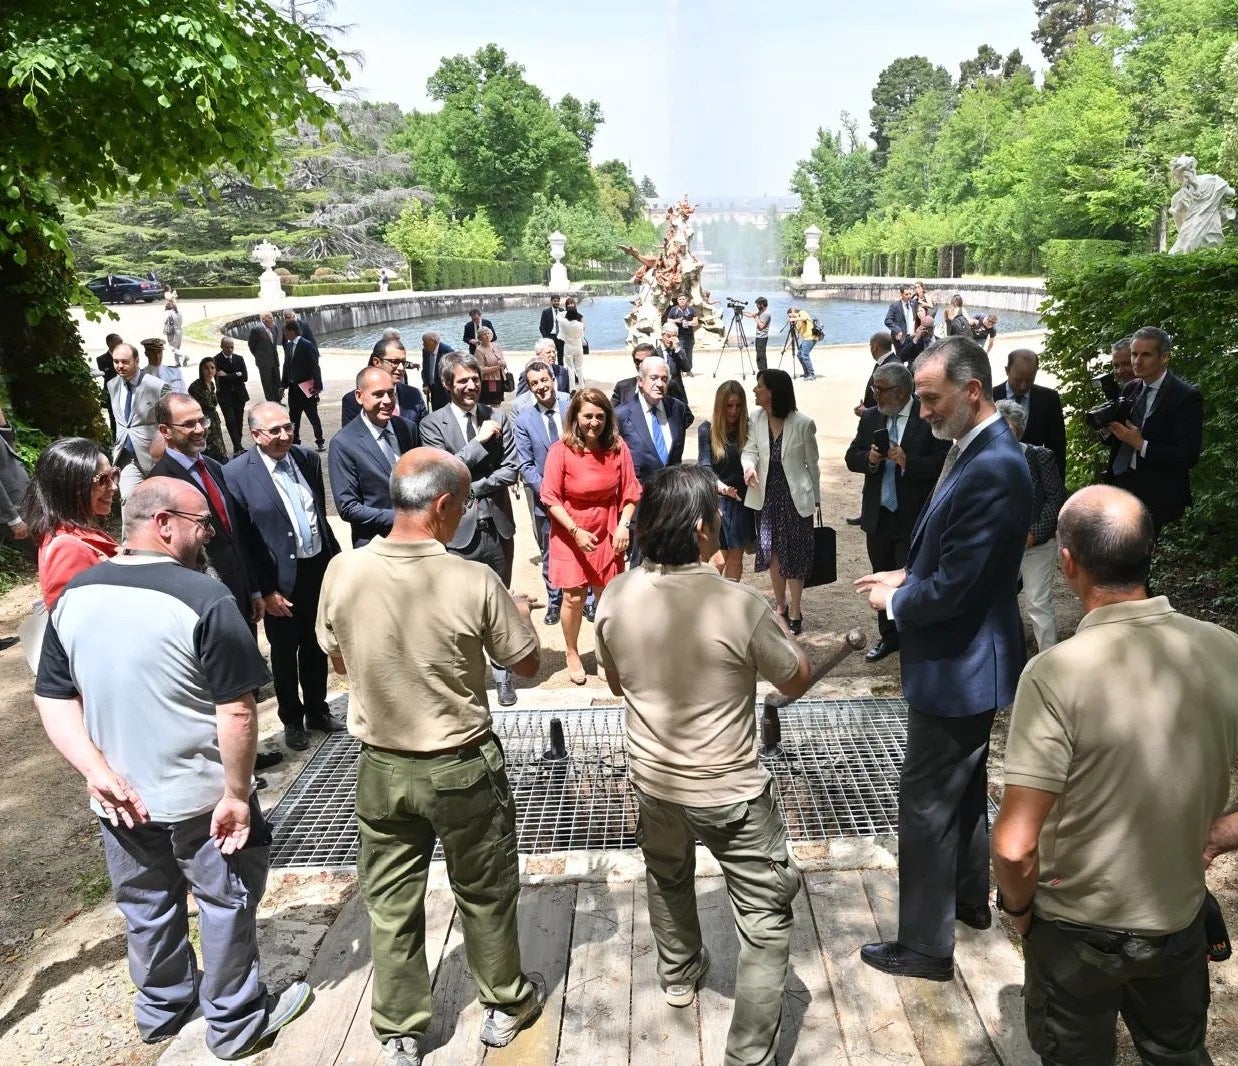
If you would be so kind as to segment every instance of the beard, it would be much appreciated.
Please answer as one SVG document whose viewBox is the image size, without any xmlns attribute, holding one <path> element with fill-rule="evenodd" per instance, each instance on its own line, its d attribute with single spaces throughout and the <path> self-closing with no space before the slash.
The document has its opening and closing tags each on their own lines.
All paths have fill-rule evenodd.
<svg viewBox="0 0 1238 1066">
<path fill-rule="evenodd" d="M 930 426 L 933 436 L 938 439 L 956 441 L 966 434 L 968 426 L 968 411 L 964 406 L 948 418 L 944 418 L 938 423 Z"/>
</svg>

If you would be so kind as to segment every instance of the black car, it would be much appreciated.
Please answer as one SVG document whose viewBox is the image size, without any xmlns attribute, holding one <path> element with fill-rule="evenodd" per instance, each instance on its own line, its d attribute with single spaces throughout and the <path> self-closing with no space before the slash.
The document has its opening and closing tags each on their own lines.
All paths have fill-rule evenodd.
<svg viewBox="0 0 1238 1066">
<path fill-rule="evenodd" d="M 163 294 L 163 285 L 152 279 L 140 279 L 125 275 L 108 275 L 88 281 L 85 286 L 104 303 L 117 303 L 132 304 L 139 300 L 149 303 L 161 298 Z"/>
</svg>

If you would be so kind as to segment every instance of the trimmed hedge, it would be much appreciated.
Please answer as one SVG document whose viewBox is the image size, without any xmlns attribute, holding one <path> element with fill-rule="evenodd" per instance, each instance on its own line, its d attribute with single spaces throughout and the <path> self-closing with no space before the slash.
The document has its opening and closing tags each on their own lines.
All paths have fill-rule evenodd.
<svg viewBox="0 0 1238 1066">
<path fill-rule="evenodd" d="M 179 299 L 215 299 L 256 298 L 259 294 L 259 285 L 246 285 L 244 286 L 216 286 L 182 287 L 176 290 Z"/>
<path fill-rule="evenodd" d="M 1041 249 L 1042 260 L 1046 273 L 1052 275 L 1076 272 L 1085 265 L 1124 255 L 1128 246 L 1125 241 L 1094 239 L 1055 239 L 1045 242 Z"/>
<path fill-rule="evenodd" d="M 412 264 L 412 275 L 416 287 L 424 291 L 540 284 L 545 282 L 547 270 L 538 264 L 524 261 L 498 261 L 433 257 Z"/>
</svg>

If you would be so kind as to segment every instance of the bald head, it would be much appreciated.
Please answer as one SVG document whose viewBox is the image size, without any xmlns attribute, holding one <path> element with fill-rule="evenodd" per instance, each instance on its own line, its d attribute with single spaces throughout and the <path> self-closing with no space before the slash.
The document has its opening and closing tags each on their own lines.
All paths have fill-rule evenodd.
<svg viewBox="0 0 1238 1066">
<path fill-rule="evenodd" d="M 127 541 L 152 520 L 154 515 L 162 511 L 179 510 L 192 510 L 194 506 L 204 503 L 203 495 L 194 485 L 176 478 L 158 476 L 145 479 L 133 489 L 123 507 L 124 534 Z"/>
<path fill-rule="evenodd" d="M 433 447 L 417 447 L 402 454 L 391 474 L 391 495 L 394 508 L 399 512 L 423 515 L 434 507 L 435 503 L 445 496 L 462 503 L 467 497 L 470 485 L 470 475 L 468 467 L 453 455 Z"/>
<path fill-rule="evenodd" d="M 1021 397 L 1028 394 L 1033 386 L 1038 370 L 1038 354 L 1029 349 L 1016 349 L 1009 354 L 1007 364 L 1007 382 L 1009 395 Z"/>
<path fill-rule="evenodd" d="M 1088 583 L 1097 588 L 1124 590 L 1142 589 L 1146 584 L 1155 542 L 1155 532 L 1149 512 L 1133 494 L 1114 486 L 1094 485 L 1080 490 L 1071 496 L 1058 516 L 1057 541 L 1062 553 L 1069 553 L 1068 578 L 1072 569 L 1077 568 Z"/>
</svg>

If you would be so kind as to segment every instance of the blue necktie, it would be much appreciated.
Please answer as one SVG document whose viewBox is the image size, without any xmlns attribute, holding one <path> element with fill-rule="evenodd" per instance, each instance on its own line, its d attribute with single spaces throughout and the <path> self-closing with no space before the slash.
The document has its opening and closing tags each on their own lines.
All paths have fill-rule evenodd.
<svg viewBox="0 0 1238 1066">
<path fill-rule="evenodd" d="M 280 480 L 282 488 L 291 505 L 299 531 L 303 550 L 308 551 L 312 548 L 312 535 L 308 515 L 305 509 L 297 481 L 292 471 L 289 459 L 285 458 L 276 462 L 276 470 L 281 476 Z"/>
<path fill-rule="evenodd" d="M 653 406 L 651 410 L 652 439 L 657 453 L 662 464 L 666 465 L 669 455 L 667 442 L 658 417 L 659 406 Z"/>
<path fill-rule="evenodd" d="M 556 424 L 554 412 L 549 409 L 543 409 L 547 425 L 549 442 L 552 444 L 558 439 L 558 428 Z"/>
<path fill-rule="evenodd" d="M 126 422 L 130 421 L 132 413 L 132 409 L 134 388 L 133 384 L 129 382 L 125 382 L 126 392 L 126 399 L 124 417 Z"/>
<path fill-rule="evenodd" d="M 881 498 L 881 506 L 888 511 L 897 512 L 898 506 L 895 477 L 896 477 L 897 464 L 886 458 L 883 468 Z M 889 431 L 889 445 L 895 445 L 899 444 L 898 425 L 898 416 L 893 417 Z"/>
</svg>

